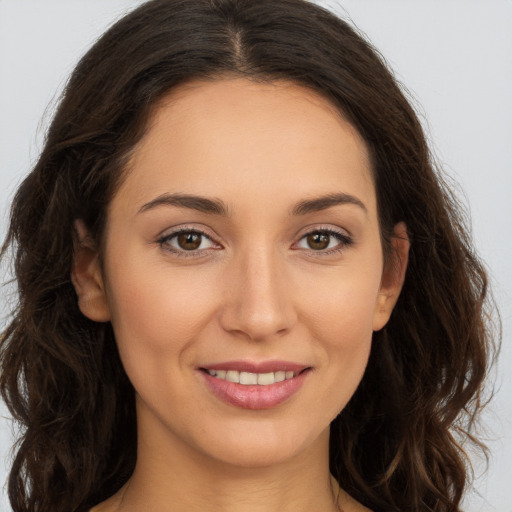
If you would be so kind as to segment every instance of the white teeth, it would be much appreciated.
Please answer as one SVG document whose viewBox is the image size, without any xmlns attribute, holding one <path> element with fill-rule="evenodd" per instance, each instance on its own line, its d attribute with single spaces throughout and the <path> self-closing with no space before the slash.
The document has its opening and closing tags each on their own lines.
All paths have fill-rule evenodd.
<svg viewBox="0 0 512 512">
<path fill-rule="evenodd" d="M 207 369 L 209 375 L 234 383 L 238 383 L 244 385 L 269 385 L 293 378 L 296 374 L 292 371 L 282 371 L 262 373 L 241 372 L 234 370 L 221 370 Z"/>
<path fill-rule="evenodd" d="M 231 371 L 227 371 L 225 379 L 226 380 L 230 382 L 237 383 L 239 383 L 240 379 L 240 373 L 241 372 L 229 370 Z"/>
<path fill-rule="evenodd" d="M 274 383 L 275 381 L 275 376 L 273 372 L 269 372 L 271 373 L 258 374 L 257 377 L 257 383 L 260 385 L 269 385 Z"/>
<path fill-rule="evenodd" d="M 285 380 L 286 378 L 286 372 L 284 371 L 276 371 L 274 375 L 274 381 L 276 382 L 280 382 Z"/>
<path fill-rule="evenodd" d="M 254 373 L 244 372 L 240 372 L 240 384 L 247 385 L 254 385 L 258 383 L 258 375 Z"/>
</svg>

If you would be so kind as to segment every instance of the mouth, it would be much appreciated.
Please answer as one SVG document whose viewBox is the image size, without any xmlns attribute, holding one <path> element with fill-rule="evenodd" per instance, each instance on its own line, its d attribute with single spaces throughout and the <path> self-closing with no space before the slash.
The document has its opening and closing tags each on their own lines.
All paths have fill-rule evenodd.
<svg viewBox="0 0 512 512">
<path fill-rule="evenodd" d="M 284 362 L 268 362 L 256 364 L 245 362 L 228 362 L 209 365 L 198 369 L 207 388 L 214 396 L 223 402 L 238 408 L 256 410 L 273 408 L 291 399 L 301 388 L 313 368 L 308 366 Z"/>
<path fill-rule="evenodd" d="M 248 386 L 249 385 L 268 386 L 291 379 L 310 369 L 310 366 L 298 372 L 287 370 L 280 370 L 273 372 L 258 373 L 245 371 L 210 369 L 201 368 L 202 371 L 207 372 L 210 376 L 229 382 Z"/>
</svg>

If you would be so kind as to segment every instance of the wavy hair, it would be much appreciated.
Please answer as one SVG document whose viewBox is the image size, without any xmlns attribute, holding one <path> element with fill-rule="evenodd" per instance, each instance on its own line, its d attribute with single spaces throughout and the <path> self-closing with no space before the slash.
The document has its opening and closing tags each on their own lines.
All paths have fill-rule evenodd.
<svg viewBox="0 0 512 512">
<path fill-rule="evenodd" d="M 74 221 L 82 218 L 100 247 L 103 241 L 107 207 L 122 179 L 126 161 L 147 127 L 148 120 L 161 98 L 178 85 L 193 79 L 217 80 L 227 76 L 243 76 L 256 81 L 287 80 L 309 88 L 327 97 L 363 137 L 371 153 L 384 251 L 389 250 L 389 236 L 396 222 L 405 221 L 411 241 L 410 257 L 404 287 L 387 327 L 375 333 L 368 368 L 353 398 L 331 425 L 330 468 L 343 489 L 372 510 L 457 512 L 471 473 L 463 445 L 466 439 L 480 445 L 471 431 L 483 401 L 483 384 L 493 353 L 493 339 L 487 314 L 487 275 L 473 250 L 463 212 L 436 169 L 417 116 L 378 52 L 345 21 L 306 0 L 150 0 L 114 24 L 83 57 L 69 79 L 37 162 L 14 196 L 8 233 L 2 249 L 2 258 L 11 253 L 19 299 L 0 341 L 1 393 L 21 430 L 7 487 L 14 512 L 83 512 L 115 493 L 130 477 L 136 461 L 136 429 L 134 392 L 120 361 L 111 325 L 90 321 L 80 313 L 70 275 L 76 241 Z"/>
</svg>

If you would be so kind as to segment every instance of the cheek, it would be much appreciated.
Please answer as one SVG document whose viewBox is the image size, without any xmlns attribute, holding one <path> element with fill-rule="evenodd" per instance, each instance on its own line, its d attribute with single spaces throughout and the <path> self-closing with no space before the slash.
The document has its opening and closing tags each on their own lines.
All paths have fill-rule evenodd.
<svg viewBox="0 0 512 512">
<path fill-rule="evenodd" d="M 113 326 L 117 342 L 124 361 L 128 358 L 132 359 L 153 357 L 158 363 L 164 355 L 179 354 L 185 352 L 189 344 L 211 318 L 215 307 L 215 284 L 199 271 L 191 281 L 189 272 L 179 269 L 171 271 L 168 265 L 151 264 L 139 264 L 136 258 L 125 258 L 122 263 L 113 267 L 109 275 L 108 288 L 112 292 L 108 294 Z"/>
<path fill-rule="evenodd" d="M 326 283 L 324 289 L 317 287 L 303 291 L 303 323 L 308 326 L 309 333 L 317 348 L 322 367 L 326 370 L 325 388 L 315 403 L 314 414 L 325 416 L 325 421 L 329 423 L 345 407 L 362 379 L 368 360 L 371 347 L 373 331 L 373 318 L 379 290 L 380 272 L 367 267 L 367 271 L 355 272 L 340 272 Z"/>
<path fill-rule="evenodd" d="M 345 268 L 334 269 L 331 275 L 322 276 L 322 280 L 312 280 L 302 287 L 299 302 L 303 304 L 302 313 L 306 318 L 305 323 L 309 324 L 316 334 L 315 338 L 322 339 L 324 343 L 333 348 L 337 347 L 349 349 L 352 345 L 356 348 L 359 343 L 371 339 L 373 328 L 373 318 L 376 308 L 380 284 L 381 273 L 379 264 L 366 265 L 362 261 L 359 266 L 352 265 Z"/>
<path fill-rule="evenodd" d="M 215 303 L 213 289 L 208 280 L 200 276 L 193 283 L 187 273 L 178 271 L 173 272 L 161 265 L 140 265 L 126 258 L 110 275 L 109 286 L 114 293 L 110 294 L 111 319 L 121 360 L 126 373 L 142 402 L 156 414 L 164 416 L 169 407 L 169 391 L 172 390 L 172 402 L 182 413 L 172 421 L 180 423 L 199 407 L 189 392 L 189 382 L 187 378 L 191 364 L 197 351 L 195 342 L 211 318 Z"/>
<path fill-rule="evenodd" d="M 357 287 L 353 289 L 349 288 L 331 296 L 331 300 L 324 303 L 324 308 L 316 310 L 316 318 L 311 323 L 314 338 L 322 340 L 322 344 L 332 372 L 341 375 L 348 381 L 357 381 L 361 377 L 367 362 L 373 334 L 373 315 L 375 300 L 375 294 L 368 289 L 368 293 L 362 293 L 361 288 Z"/>
</svg>

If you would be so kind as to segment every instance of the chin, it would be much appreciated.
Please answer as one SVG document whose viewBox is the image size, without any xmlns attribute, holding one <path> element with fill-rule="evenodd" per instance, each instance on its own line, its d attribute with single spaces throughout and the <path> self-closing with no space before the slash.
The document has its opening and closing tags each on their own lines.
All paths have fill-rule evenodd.
<svg viewBox="0 0 512 512">
<path fill-rule="evenodd" d="M 297 459 L 306 454 L 319 443 L 325 442 L 328 447 L 329 425 L 322 432 L 302 432 L 296 426 L 291 430 L 276 425 L 271 429 L 262 429 L 254 424 L 247 432 L 233 433 L 223 436 L 221 440 L 216 436 L 207 440 L 203 438 L 199 449 L 210 458 L 223 463 L 241 468 L 262 468 L 270 466 L 278 466 Z"/>
<path fill-rule="evenodd" d="M 227 448 L 221 452 L 216 450 L 213 454 L 210 449 L 209 456 L 222 463 L 240 468 L 255 469 L 284 464 L 296 458 L 300 452 L 297 448 L 297 446 L 283 447 L 283 445 L 278 446 L 262 441 L 259 443 L 255 443 L 250 445 L 225 447 Z"/>
</svg>

